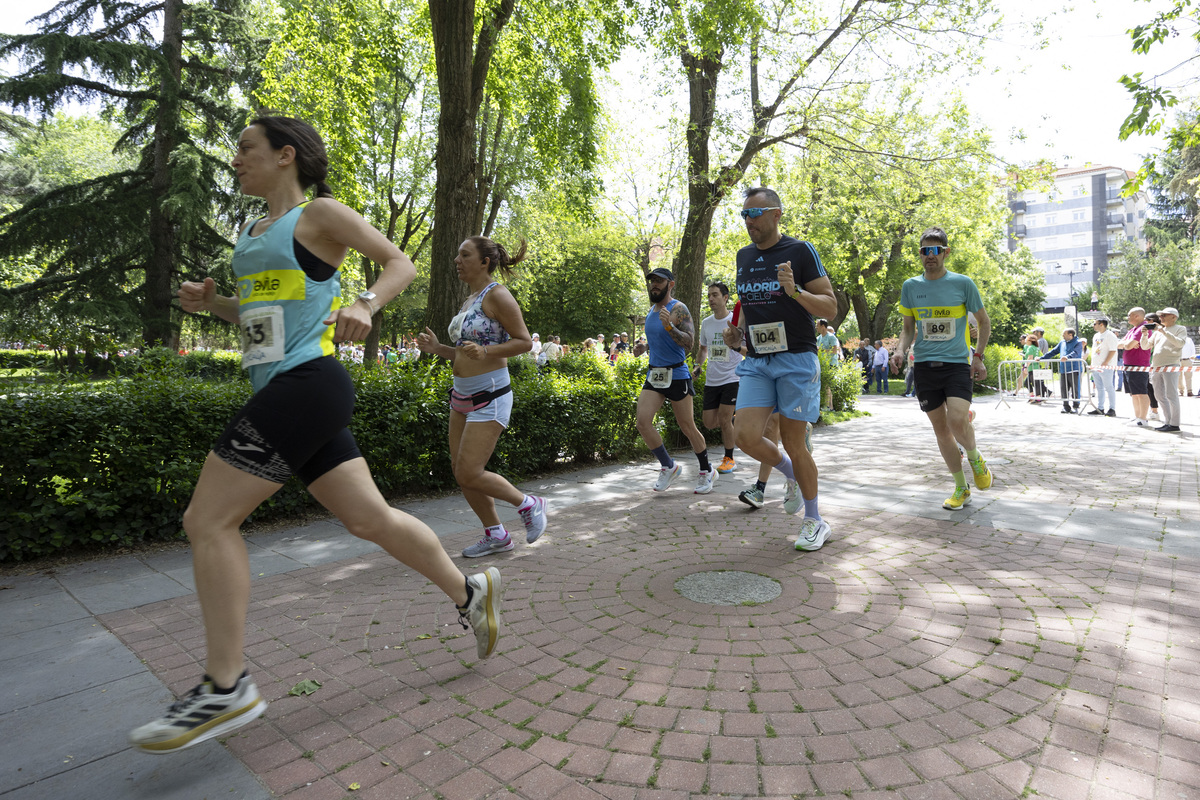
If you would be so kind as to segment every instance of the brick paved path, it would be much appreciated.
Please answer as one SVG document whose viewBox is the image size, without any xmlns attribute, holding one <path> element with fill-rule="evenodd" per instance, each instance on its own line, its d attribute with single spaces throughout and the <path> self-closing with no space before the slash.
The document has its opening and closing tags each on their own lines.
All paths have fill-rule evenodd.
<svg viewBox="0 0 1200 800">
<path fill-rule="evenodd" d="M 264 718 L 225 742 L 278 798 L 523 797 L 837 796 L 879 798 L 1200 798 L 1200 609 L 1200 558 L 1169 553 L 1167 544 L 1198 528 L 1196 442 L 1135 431 L 1114 439 L 1102 421 L 1063 417 L 1031 430 L 1029 411 L 980 420 L 981 440 L 998 473 L 995 488 L 964 513 L 939 509 L 948 485 L 927 430 L 910 429 L 911 441 L 885 438 L 886 415 L 818 436 L 824 506 L 835 535 L 817 554 L 791 549 L 796 523 L 773 502 L 753 513 L 727 493 L 698 497 L 685 488 L 578 505 L 556 513 L 544 541 L 495 559 L 506 581 L 503 637 L 492 659 L 474 662 L 474 636 L 458 627 L 454 608 L 434 587 L 381 554 L 259 579 L 254 584 L 247 644 L 252 672 L 270 704 Z M 194 595 L 109 614 L 100 618 L 175 692 L 187 691 L 202 671 L 202 628 Z M 742 570 L 776 580 L 782 594 L 756 606 L 709 605 L 688 600 L 674 588 L 681 577 L 712 570 Z M 1130 534 L 1129 547 L 1085 540 L 1106 519 Z M 288 697 L 289 688 L 308 678 L 323 684 L 311 697 Z"/>
</svg>

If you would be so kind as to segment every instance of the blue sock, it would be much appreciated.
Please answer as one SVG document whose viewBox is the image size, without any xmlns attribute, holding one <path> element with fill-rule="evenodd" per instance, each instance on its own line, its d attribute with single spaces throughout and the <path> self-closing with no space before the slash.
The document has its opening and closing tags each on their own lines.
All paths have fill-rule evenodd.
<svg viewBox="0 0 1200 800">
<path fill-rule="evenodd" d="M 660 462 L 661 466 L 665 468 L 672 468 L 675 463 L 667 451 L 665 445 L 660 445 L 660 446 L 651 450 L 652 454 L 656 456 Z"/>
<path fill-rule="evenodd" d="M 821 518 L 818 509 L 818 499 L 816 495 L 811 499 L 804 499 L 805 517 L 820 520 Z"/>
<path fill-rule="evenodd" d="M 782 459 L 774 468 L 780 471 L 788 481 L 794 481 L 795 479 L 792 463 L 790 458 L 786 452 L 782 452 Z"/>
</svg>

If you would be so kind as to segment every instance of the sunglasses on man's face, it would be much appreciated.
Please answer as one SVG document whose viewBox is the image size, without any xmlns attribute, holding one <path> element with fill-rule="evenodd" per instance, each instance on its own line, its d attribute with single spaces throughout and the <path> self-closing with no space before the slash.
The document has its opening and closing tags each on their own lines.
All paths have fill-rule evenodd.
<svg viewBox="0 0 1200 800">
<path fill-rule="evenodd" d="M 920 246 L 919 251 L 921 256 L 938 256 L 945 252 L 949 248 L 939 245 L 933 246 Z"/>
<path fill-rule="evenodd" d="M 771 210 L 781 210 L 781 207 L 767 207 L 763 208 L 745 208 L 740 211 L 740 213 L 743 219 L 751 218 L 754 219 L 761 217 L 764 212 Z"/>
</svg>

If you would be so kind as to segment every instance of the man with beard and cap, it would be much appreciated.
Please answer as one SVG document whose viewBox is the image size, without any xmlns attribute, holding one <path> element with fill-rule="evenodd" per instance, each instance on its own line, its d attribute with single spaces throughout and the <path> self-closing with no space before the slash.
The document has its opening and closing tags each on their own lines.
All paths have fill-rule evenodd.
<svg viewBox="0 0 1200 800">
<path fill-rule="evenodd" d="M 694 492 L 701 495 L 711 492 L 717 474 L 708 461 L 706 441 L 696 426 L 693 409 L 694 388 L 686 357 L 694 342 L 695 324 L 685 304 L 671 296 L 675 283 L 673 273 L 668 268 L 656 268 L 645 277 L 649 298 L 653 304 L 646 318 L 645 327 L 650 367 L 637 402 L 636 419 L 637 428 L 645 443 L 661 464 L 660 474 L 654 486 L 654 491 L 665 491 L 681 473 L 682 467 L 669 454 L 654 424 L 655 416 L 665 402 L 670 401 L 677 424 L 692 446 L 699 464 L 699 476 Z"/>
<path fill-rule="evenodd" d="M 747 357 L 738 365 L 739 391 L 736 407 L 735 430 L 738 446 L 751 457 L 780 471 L 786 480 L 784 512 L 794 514 L 804 507 L 804 517 L 794 545 L 799 550 L 818 550 L 832 532 L 818 510 L 818 468 L 805 443 L 807 423 L 816 423 L 820 412 L 821 380 L 814 318 L 835 316 L 838 303 L 814 245 L 781 234 L 779 227 L 783 207 L 776 191 L 761 186 L 746 191 L 742 214 L 751 243 L 738 251 L 736 281 L 742 312 L 738 327 L 725 329 L 726 344 L 733 347 L 747 346 Z M 778 409 L 783 452 L 763 432 L 770 417 Z"/>
</svg>

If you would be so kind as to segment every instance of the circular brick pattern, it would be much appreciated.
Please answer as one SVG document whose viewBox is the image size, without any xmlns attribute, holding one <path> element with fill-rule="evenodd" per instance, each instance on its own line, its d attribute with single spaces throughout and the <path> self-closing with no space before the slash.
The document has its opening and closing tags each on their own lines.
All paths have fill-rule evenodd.
<svg viewBox="0 0 1200 800">
<path fill-rule="evenodd" d="M 693 573 L 677 580 L 674 585 L 677 592 L 691 601 L 712 605 L 736 606 L 741 605 L 757 605 L 775 599 L 783 591 L 777 581 L 757 574 L 734 570 L 707 570 Z"/>
</svg>

